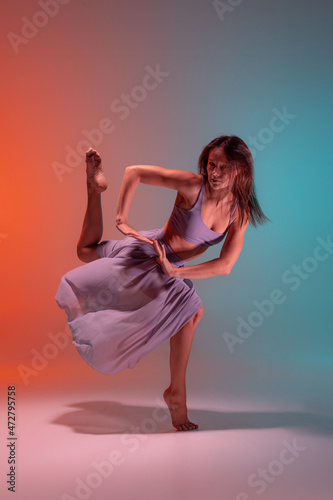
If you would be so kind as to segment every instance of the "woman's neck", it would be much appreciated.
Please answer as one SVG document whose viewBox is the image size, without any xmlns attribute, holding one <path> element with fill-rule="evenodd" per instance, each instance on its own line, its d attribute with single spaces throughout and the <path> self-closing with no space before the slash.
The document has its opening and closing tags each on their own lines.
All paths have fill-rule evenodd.
<svg viewBox="0 0 333 500">
<path fill-rule="evenodd" d="M 217 190 L 212 189 L 209 184 L 210 183 L 206 183 L 205 190 L 204 194 L 206 194 L 206 200 L 209 202 L 214 202 L 215 205 L 218 206 L 222 204 L 227 204 L 231 202 L 233 198 L 233 196 L 232 191 L 230 186 L 224 186 Z"/>
</svg>

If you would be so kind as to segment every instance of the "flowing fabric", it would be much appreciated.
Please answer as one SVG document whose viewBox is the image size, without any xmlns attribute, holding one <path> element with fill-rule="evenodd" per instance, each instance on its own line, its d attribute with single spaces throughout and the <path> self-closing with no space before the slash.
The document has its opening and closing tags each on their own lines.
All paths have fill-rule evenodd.
<svg viewBox="0 0 333 500">
<path fill-rule="evenodd" d="M 140 359 L 174 335 L 197 313 L 202 304 L 190 280 L 170 277 L 164 274 L 155 259 L 157 255 L 152 245 L 126 236 L 123 240 L 104 240 L 97 247 L 98 259 L 68 272 L 62 278 L 55 298 L 60 308 L 64 309 L 73 338 L 73 343 L 81 356 L 91 367 L 105 374 L 114 374 L 127 368 L 134 368 Z M 168 260 L 176 267 L 184 267 L 184 263 L 172 250 L 167 243 L 162 229 L 139 232 L 149 239 L 155 238 L 160 244 L 164 244 Z"/>
</svg>

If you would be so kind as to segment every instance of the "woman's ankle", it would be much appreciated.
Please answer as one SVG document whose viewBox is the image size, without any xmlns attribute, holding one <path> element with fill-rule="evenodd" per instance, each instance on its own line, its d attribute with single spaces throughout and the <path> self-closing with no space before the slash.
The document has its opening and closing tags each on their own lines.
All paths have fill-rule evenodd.
<svg viewBox="0 0 333 500">
<path fill-rule="evenodd" d="M 175 399 L 179 398 L 180 399 L 184 399 L 182 398 L 186 397 L 186 387 L 184 386 L 178 386 L 172 385 L 170 384 L 168 388 L 167 388 L 165 392 L 170 396 Z"/>
</svg>

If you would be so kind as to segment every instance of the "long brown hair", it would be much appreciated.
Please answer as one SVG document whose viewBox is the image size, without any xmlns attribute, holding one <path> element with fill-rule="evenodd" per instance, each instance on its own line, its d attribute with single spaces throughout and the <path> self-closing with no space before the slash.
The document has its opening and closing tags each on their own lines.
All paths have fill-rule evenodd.
<svg viewBox="0 0 333 500">
<path fill-rule="evenodd" d="M 233 195 L 233 204 L 237 199 L 240 209 L 241 226 L 243 224 L 244 218 L 249 219 L 252 226 L 257 227 L 257 224 L 263 224 L 267 222 L 271 222 L 264 214 L 257 199 L 254 180 L 254 174 L 253 159 L 249 149 L 243 140 L 236 136 L 220 136 L 211 141 L 208 145 L 204 147 L 198 161 L 198 170 L 200 174 L 207 176 L 207 164 L 210 151 L 217 147 L 222 148 L 225 154 L 232 171 L 235 176 L 231 190 Z"/>
</svg>

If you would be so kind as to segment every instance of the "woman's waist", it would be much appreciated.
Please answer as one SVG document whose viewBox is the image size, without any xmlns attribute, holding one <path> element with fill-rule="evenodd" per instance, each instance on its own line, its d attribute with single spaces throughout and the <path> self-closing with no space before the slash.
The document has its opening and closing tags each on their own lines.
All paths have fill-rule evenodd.
<svg viewBox="0 0 333 500">
<path fill-rule="evenodd" d="M 141 231 L 139 232 L 151 240 L 154 238 L 161 244 L 165 245 L 166 254 L 171 263 L 174 263 L 169 259 L 173 259 L 176 263 L 177 259 L 184 264 L 184 262 L 195 258 L 201 255 L 206 251 L 207 247 L 202 246 L 198 246 L 183 239 L 168 222 L 163 228 L 146 231 Z"/>
<path fill-rule="evenodd" d="M 171 224 L 168 220 L 163 229 L 164 234 L 165 238 L 169 245 L 176 254 L 185 261 L 193 259 L 203 254 L 207 250 L 206 246 L 196 244 L 188 241 L 183 238 L 176 230 Z"/>
</svg>

